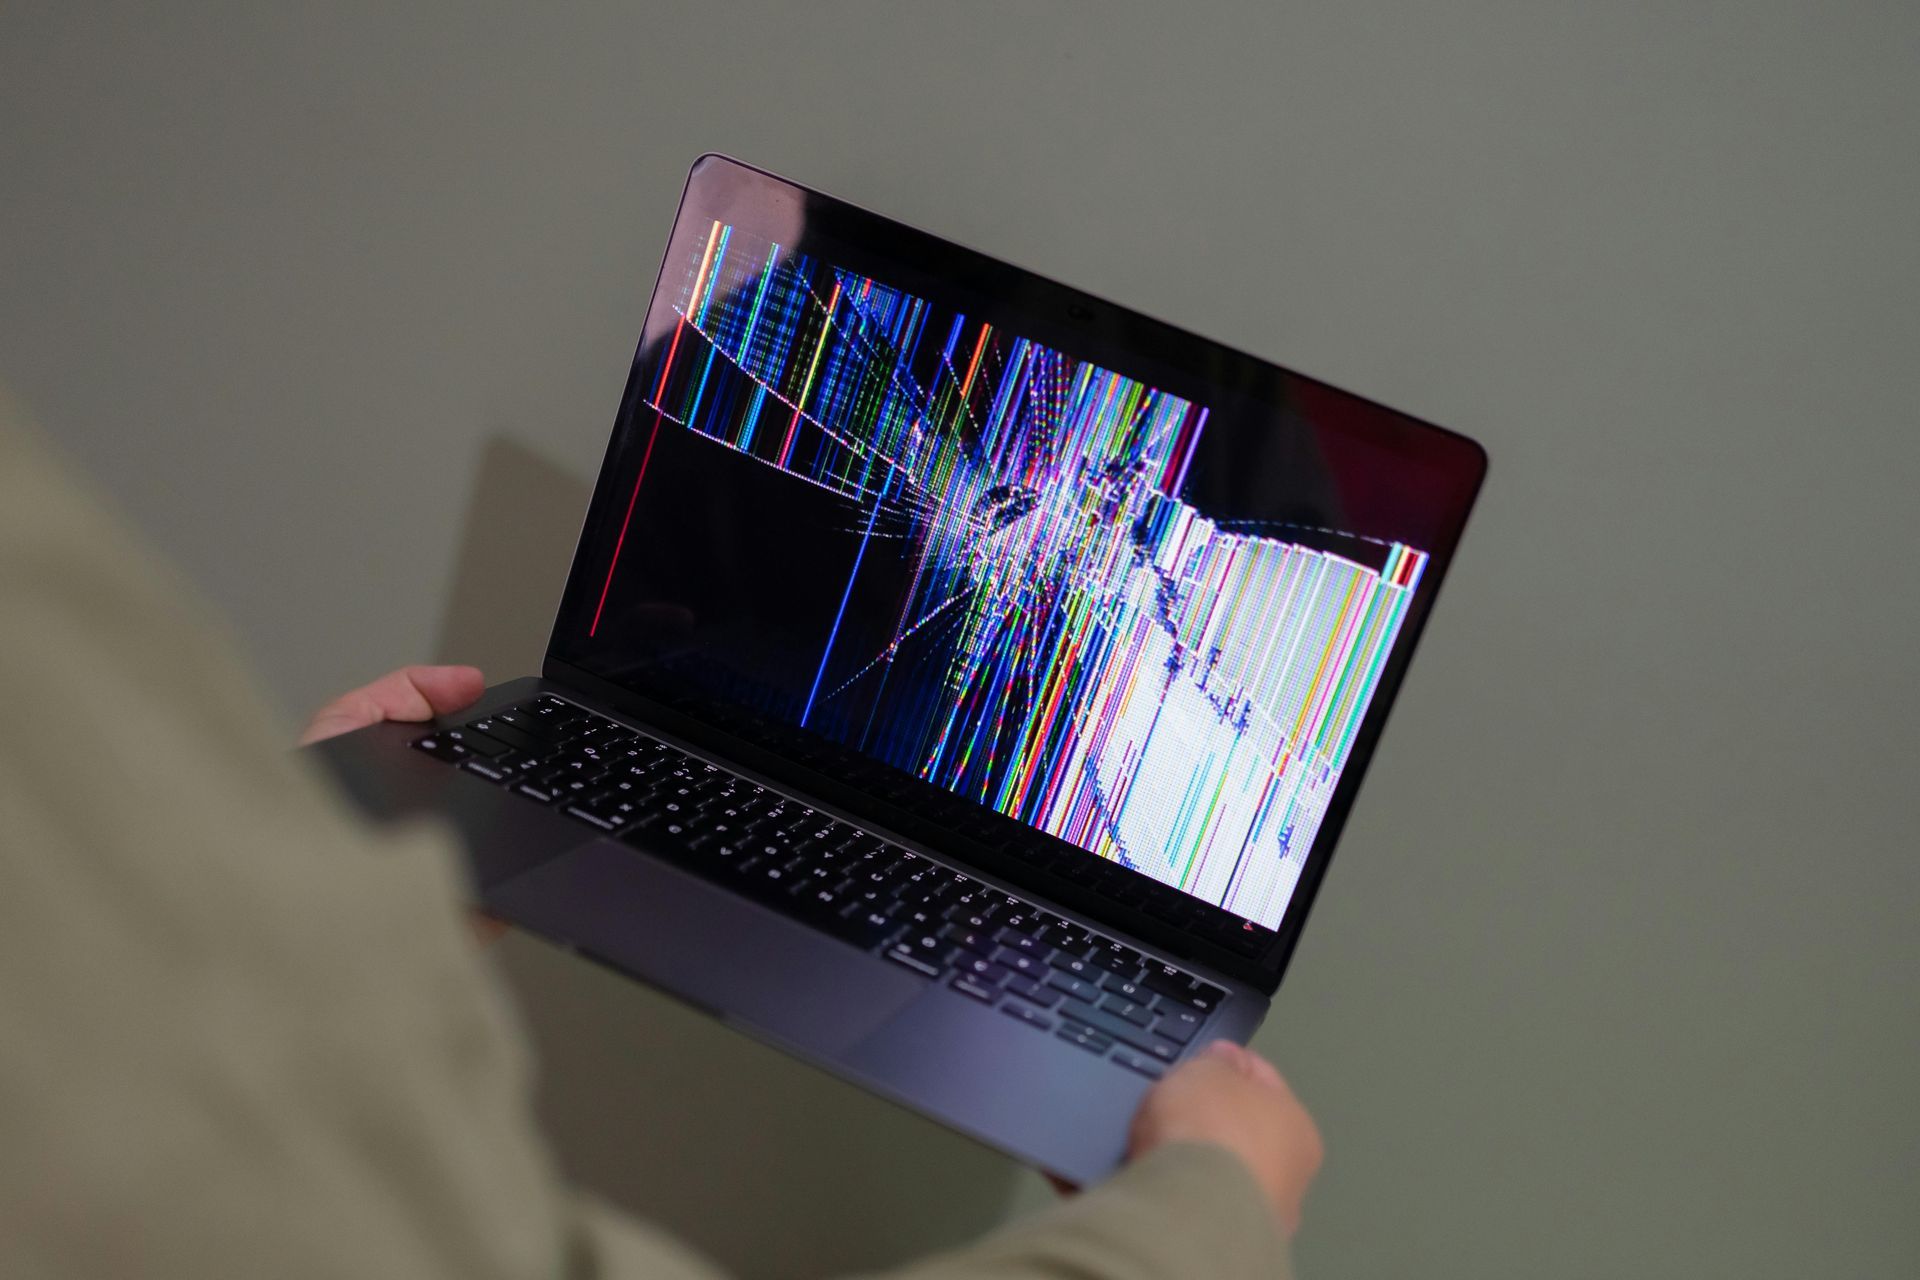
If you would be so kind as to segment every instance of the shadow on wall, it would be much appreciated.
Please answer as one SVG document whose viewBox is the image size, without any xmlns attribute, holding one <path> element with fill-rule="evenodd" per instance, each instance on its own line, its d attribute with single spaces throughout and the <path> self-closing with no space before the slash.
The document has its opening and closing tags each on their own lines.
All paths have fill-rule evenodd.
<svg viewBox="0 0 1920 1280">
<path fill-rule="evenodd" d="M 592 478 L 575 474 L 513 439 L 494 434 L 485 442 L 458 549 L 453 582 L 441 622 L 436 661 L 477 664 L 491 684 L 538 673 L 565 578 L 592 489 Z"/>
<path fill-rule="evenodd" d="M 803 1277 L 882 1267 L 971 1239 L 1003 1219 L 1018 1190 L 1030 1201 L 1037 1181 L 994 1153 L 757 1043 L 642 986 L 519 933 L 495 949 L 540 1059 L 537 1107 L 568 1174 L 587 1189 L 664 1227 L 723 1264 L 746 1275 Z M 495 435 L 484 448 L 439 638 L 439 659 L 477 663 L 494 683 L 536 672 L 592 485 L 513 440 Z"/>
</svg>

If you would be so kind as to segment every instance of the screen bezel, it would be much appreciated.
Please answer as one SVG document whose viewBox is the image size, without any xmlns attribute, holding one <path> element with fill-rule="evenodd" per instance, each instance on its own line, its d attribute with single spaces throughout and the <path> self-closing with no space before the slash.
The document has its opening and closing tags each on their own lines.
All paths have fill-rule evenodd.
<svg viewBox="0 0 1920 1280">
<path fill-rule="evenodd" d="M 1485 449 L 1467 437 L 721 155 L 708 153 L 692 165 L 656 279 L 634 363 L 583 525 L 545 659 L 544 674 L 767 775 L 1113 928 L 1271 992 L 1276 988 L 1296 944 L 1487 470 Z M 571 658 L 563 621 L 606 568 L 611 528 L 620 515 L 615 473 L 622 428 L 643 396 L 642 359 L 656 332 L 669 261 L 692 232 L 713 222 L 803 226 L 809 241 L 833 244 L 835 264 L 927 296 L 966 299 L 969 313 L 1179 394 L 1237 398 L 1277 406 L 1294 383 L 1320 388 L 1375 411 L 1366 422 L 1345 428 L 1433 467 L 1447 479 L 1448 513 L 1417 588 L 1281 920 L 1274 930 L 1228 930 L 1212 917 L 1231 915 L 1173 889 L 1193 910 L 1116 901 L 1109 880 L 1160 882 L 928 784 L 912 805 L 882 799 L 794 749 L 791 735 L 766 736 L 735 721 L 725 726 L 599 676 Z M 986 832 L 979 839 L 955 829 L 955 803 L 967 809 L 965 825 Z"/>
</svg>

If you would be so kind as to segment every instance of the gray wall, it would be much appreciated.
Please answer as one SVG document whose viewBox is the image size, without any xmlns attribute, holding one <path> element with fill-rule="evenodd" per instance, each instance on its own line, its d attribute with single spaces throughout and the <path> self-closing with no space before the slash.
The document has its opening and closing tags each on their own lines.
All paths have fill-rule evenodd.
<svg viewBox="0 0 1920 1280">
<path fill-rule="evenodd" d="M 1909 4 L 1345 3 L 1224 9 L 1185 5 L 6 5 L 0 21 L 0 371 L 142 527 L 230 613 L 290 711 L 410 658 L 481 658 L 502 678 L 532 667 L 686 165 L 701 150 L 726 150 L 1478 435 L 1495 458 L 1491 483 L 1260 1047 L 1280 1061 L 1323 1122 L 1331 1154 L 1298 1249 L 1312 1276 L 1903 1276 L 1920 1274 L 1920 871 L 1915 849 L 1917 353 L 1920 349 L 1920 10 Z M 584 1178 L 766 1275 L 899 1258 L 1044 1199 L 1036 1181 L 990 1156 L 531 943 L 504 949 L 549 1063 L 545 1102 L 567 1157 Z"/>
</svg>

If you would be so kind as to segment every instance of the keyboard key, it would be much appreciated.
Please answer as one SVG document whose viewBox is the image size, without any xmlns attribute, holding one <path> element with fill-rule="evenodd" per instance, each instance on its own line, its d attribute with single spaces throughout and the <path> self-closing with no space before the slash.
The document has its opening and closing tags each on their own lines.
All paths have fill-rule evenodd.
<svg viewBox="0 0 1920 1280">
<path fill-rule="evenodd" d="M 605 788 L 581 802 L 581 807 L 601 817 L 621 820 L 623 824 L 639 816 L 640 803 L 629 790 L 624 790 L 617 784 L 610 788 Z"/>
<path fill-rule="evenodd" d="M 1069 975 L 1087 980 L 1090 984 L 1101 975 L 1090 962 L 1083 958 L 1070 952 L 1055 950 L 1048 959 L 1053 967 Z"/>
<path fill-rule="evenodd" d="M 1157 1033 L 1183 1045 L 1190 1043 L 1206 1019 L 1199 1011 L 1176 1007 L 1163 1008 L 1162 1014 L 1153 1027 Z"/>
<path fill-rule="evenodd" d="M 908 908 L 923 911 L 930 921 L 937 919 L 937 914 L 930 899 L 929 890 L 924 886 L 910 880 L 892 886 L 892 891 L 895 901 Z"/>
<path fill-rule="evenodd" d="M 413 741 L 411 745 L 415 748 L 446 762 L 457 763 L 467 758 L 472 754 L 469 748 L 459 742 L 451 740 L 440 734 L 428 734 Z"/>
<path fill-rule="evenodd" d="M 985 930 L 991 928 L 998 917 L 1006 912 L 1004 895 L 1000 895 L 982 886 L 977 886 L 971 890 L 958 894 L 953 900 L 948 919 L 967 924 L 971 927 Z"/>
<path fill-rule="evenodd" d="M 570 775 L 553 783 L 554 788 L 561 797 L 567 799 L 583 798 L 592 795 L 600 788 L 601 776 L 597 774 L 587 774 L 574 772 Z"/>
<path fill-rule="evenodd" d="M 823 917 L 837 914 L 853 903 L 832 884 L 821 885 L 809 878 L 800 878 L 794 888 L 796 910 L 812 917 Z"/>
<path fill-rule="evenodd" d="M 1138 1003 L 1145 1003 L 1151 1000 L 1151 993 L 1141 984 L 1124 977 L 1117 973 L 1109 972 L 1101 980 L 1099 984 L 1104 990 Z"/>
<path fill-rule="evenodd" d="M 1002 946 L 995 949 L 989 958 L 1016 973 L 1035 981 L 1044 981 L 1050 968 L 1037 958 L 1014 949 Z"/>
<path fill-rule="evenodd" d="M 855 872 L 859 879 L 870 885 L 887 889 L 889 893 L 895 892 L 898 884 L 905 877 L 905 865 L 897 863 L 882 866 L 864 863 Z"/>
<path fill-rule="evenodd" d="M 1096 1004 L 1089 1000 L 1064 992 L 1066 997 L 1060 1007 L 1060 1011 L 1063 1015 L 1092 1026 L 1117 1022 L 1111 1016 L 1100 1013 Z"/>
<path fill-rule="evenodd" d="M 981 956 L 990 956 L 999 948 L 984 931 L 966 928 L 960 925 L 949 925 L 941 931 L 941 937 Z"/>
<path fill-rule="evenodd" d="M 848 909 L 841 912 L 812 917 L 813 922 L 827 932 L 863 950 L 870 950 L 885 941 L 898 931 L 898 926 L 883 914 L 857 909 Z"/>
<path fill-rule="evenodd" d="M 981 904 L 977 901 L 970 903 L 951 905 L 944 913 L 946 919 L 962 927 L 985 933 L 991 932 L 993 928 L 991 916 L 981 908 Z"/>
<path fill-rule="evenodd" d="M 1226 995 L 1222 989 L 1202 982 L 1173 967 L 1154 962 L 1147 965 L 1143 984 L 1153 991 L 1171 998 L 1178 1003 L 1205 1012 L 1211 1012 Z"/>
<path fill-rule="evenodd" d="M 817 814 L 811 815 L 799 834 L 801 839 L 818 843 L 824 847 L 831 847 L 845 840 L 852 830 L 836 821 Z"/>
<path fill-rule="evenodd" d="M 1112 1061 L 1151 1079 L 1159 1079 L 1165 1071 L 1161 1062 L 1123 1045 L 1116 1048 L 1110 1057 Z"/>
<path fill-rule="evenodd" d="M 1055 948 L 1083 957 L 1092 942 L 1092 935 L 1085 929 L 1069 922 L 1061 921 L 1056 917 L 1053 923 L 1048 924 L 1038 932 L 1040 940 Z"/>
<path fill-rule="evenodd" d="M 1098 998 L 1098 990 L 1091 983 L 1056 969 L 1050 973 L 1047 980 L 1048 984 L 1075 998 L 1091 1003 Z"/>
<path fill-rule="evenodd" d="M 1034 909 L 1027 905 L 1016 903 L 1000 921 L 1001 930 L 1022 936 L 1031 938 L 1039 927 Z"/>
<path fill-rule="evenodd" d="M 1043 961 L 1051 954 L 1052 948 L 1034 937 L 1009 927 L 1002 927 L 995 932 L 995 938 L 1004 946 Z"/>
<path fill-rule="evenodd" d="M 980 956 L 971 954 L 964 954 L 959 957 L 958 964 L 963 973 L 970 974 L 981 981 L 997 985 L 1012 975 L 1009 970 Z"/>
<path fill-rule="evenodd" d="M 758 857 L 740 843 L 716 841 L 703 847 L 697 851 L 714 866 L 724 872 L 735 874 L 743 873 L 758 863 Z M 676 825 L 668 823 L 662 826 Z"/>
<path fill-rule="evenodd" d="M 1043 1031 L 1051 1029 L 1054 1024 L 1053 1019 L 1037 1010 L 1031 1005 L 1018 1000 L 1009 1000 L 1000 1006 L 1001 1011 Z"/>
<path fill-rule="evenodd" d="M 604 831 L 612 832 L 617 831 L 625 824 L 618 820 L 595 813 L 580 805 L 567 805 L 563 811 L 570 817 Z"/>
<path fill-rule="evenodd" d="M 537 715 L 518 707 L 498 713 L 494 718 L 502 724 L 507 725 L 527 735 L 546 741 L 551 740 L 551 730 Z"/>
<path fill-rule="evenodd" d="M 776 891 L 788 885 L 790 879 L 789 874 L 783 865 L 775 859 L 764 858 L 751 868 L 742 868 L 750 884 L 756 889 L 765 889 L 769 891 Z"/>
<path fill-rule="evenodd" d="M 1181 1047 L 1158 1037 L 1149 1037 L 1153 1043 L 1144 1045 L 1134 1044 L 1134 1047 L 1163 1062 L 1172 1063 L 1178 1059 L 1182 1051 Z"/>
<path fill-rule="evenodd" d="M 1137 1026 L 1144 1028 L 1149 1027 L 1154 1021 L 1154 1014 L 1146 1007 L 1120 996 L 1110 994 L 1097 1006 L 1102 1010 L 1123 1018 Z"/>
<path fill-rule="evenodd" d="M 938 928 L 938 921 L 932 914 L 924 910 L 913 907 L 911 903 L 901 902 L 899 905 L 903 922 L 913 929 L 924 932 Z"/>
<path fill-rule="evenodd" d="M 932 934 L 914 933 L 902 939 L 901 944 L 911 953 L 931 964 L 944 968 L 956 950 L 952 945 Z"/>
<path fill-rule="evenodd" d="M 537 753 L 551 749 L 548 740 L 529 735 L 496 718 L 489 717 L 477 720 L 463 727 L 464 731 L 475 733 L 502 743 L 502 751 L 508 747 L 530 753 Z M 484 747 L 476 746 L 475 751 L 483 751 Z M 486 754 L 498 754 L 490 751 Z"/>
<path fill-rule="evenodd" d="M 895 946 L 883 952 L 886 958 L 923 975 L 929 978 L 938 978 L 942 971 L 940 966 L 930 963 L 922 958 L 911 949 L 903 946 Z"/>
<path fill-rule="evenodd" d="M 491 736 L 474 726 L 463 726 L 442 731 L 441 735 L 444 739 L 460 743 L 477 755 L 490 757 L 505 754 L 517 746 Z"/>
<path fill-rule="evenodd" d="M 1180 1055 L 1180 1046 L 1126 1020 L 1100 1010 L 1090 1004 L 1074 999 L 1063 1001 L 1057 1011 L 1062 1017 L 1113 1037 L 1162 1061 L 1172 1062 Z"/>
<path fill-rule="evenodd" d="M 1063 1024 L 1056 1033 L 1058 1037 L 1080 1048 L 1102 1055 L 1113 1046 L 1113 1040 L 1105 1035 L 1093 1030 Z"/>
<path fill-rule="evenodd" d="M 996 989 L 964 974 L 952 980 L 951 986 L 953 989 L 985 1003 L 991 1004 L 998 998 Z"/>
<path fill-rule="evenodd" d="M 629 783 L 638 788 L 652 789 L 656 767 L 628 759 L 611 763 L 607 775 L 610 780 Z"/>
<path fill-rule="evenodd" d="M 1058 990 L 1050 986 L 1032 981 L 1015 974 L 1008 979 L 1004 985 L 1007 992 L 1042 1008 L 1050 1008 L 1062 1001 L 1062 995 Z"/>
<path fill-rule="evenodd" d="M 859 881 L 851 881 L 848 892 L 852 900 L 877 906 L 891 905 L 891 897 L 884 889 L 867 886 Z"/>
<path fill-rule="evenodd" d="M 467 771 L 494 783 L 504 783 L 521 776 L 525 766 L 511 758 L 490 758 L 473 756 L 462 761 L 461 767 Z"/>
<path fill-rule="evenodd" d="M 1088 958 L 1095 964 L 1115 974 L 1130 978 L 1137 977 L 1146 960 L 1140 952 L 1116 940 L 1105 939 L 1097 941 Z"/>
</svg>

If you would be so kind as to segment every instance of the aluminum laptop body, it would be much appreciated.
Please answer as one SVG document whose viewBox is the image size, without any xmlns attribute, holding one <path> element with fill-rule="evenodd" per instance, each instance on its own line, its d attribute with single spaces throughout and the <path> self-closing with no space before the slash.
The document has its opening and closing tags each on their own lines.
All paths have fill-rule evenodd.
<svg viewBox="0 0 1920 1280">
<path fill-rule="evenodd" d="M 723 157 L 705 156 L 691 170 L 540 674 L 491 688 L 476 707 L 435 725 L 384 724 L 314 747 L 369 811 L 445 814 L 466 838 L 478 902 L 490 912 L 665 991 L 781 1049 L 1071 1182 L 1097 1180 L 1121 1159 L 1130 1114 L 1152 1081 L 1211 1038 L 1247 1041 L 1266 1012 L 1486 469 L 1483 451 L 1466 438 Z"/>
</svg>

